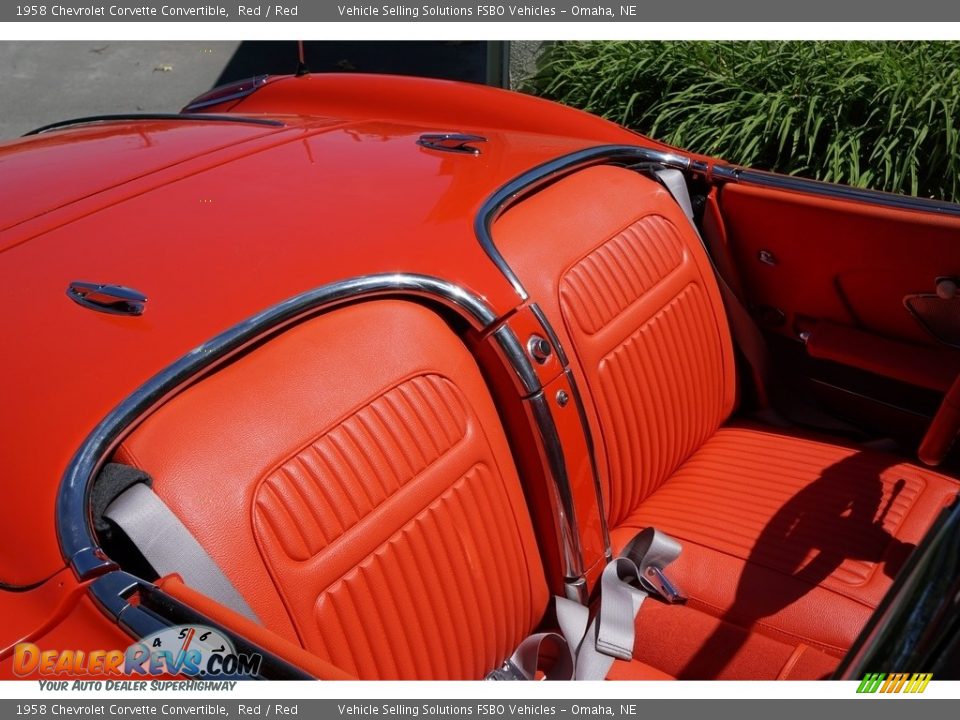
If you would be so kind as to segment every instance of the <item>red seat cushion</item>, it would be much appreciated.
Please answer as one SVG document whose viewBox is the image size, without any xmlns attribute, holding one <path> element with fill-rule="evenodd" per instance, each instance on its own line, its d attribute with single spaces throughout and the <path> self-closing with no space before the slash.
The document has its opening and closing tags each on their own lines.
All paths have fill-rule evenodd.
<svg viewBox="0 0 960 720">
<path fill-rule="evenodd" d="M 840 660 L 840 656 L 813 647 L 796 639 L 772 636 L 756 629 L 747 629 L 689 605 L 667 605 L 653 597 L 644 602 L 637 617 L 634 662 L 648 663 L 679 679 L 773 680 L 778 679 L 811 680 L 831 677 Z"/>
<path fill-rule="evenodd" d="M 956 481 L 882 452 L 842 445 L 816 436 L 787 435 L 757 426 L 722 427 L 613 533 L 614 546 L 621 547 L 643 527 L 654 526 L 683 541 L 683 554 L 669 569 L 688 596 L 691 603 L 740 626 L 760 628 L 780 637 L 841 653 L 846 650 L 891 584 L 902 563 L 958 489 Z"/>
</svg>

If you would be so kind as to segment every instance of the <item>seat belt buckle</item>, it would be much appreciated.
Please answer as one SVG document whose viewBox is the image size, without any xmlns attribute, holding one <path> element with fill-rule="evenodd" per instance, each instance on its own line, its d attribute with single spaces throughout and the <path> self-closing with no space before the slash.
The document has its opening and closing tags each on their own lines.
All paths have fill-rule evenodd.
<svg viewBox="0 0 960 720">
<path fill-rule="evenodd" d="M 502 666 L 491 671 L 484 679 L 488 681 L 524 681 L 529 680 L 520 668 L 508 659 Z"/>
<path fill-rule="evenodd" d="M 649 565 L 644 569 L 642 579 L 645 585 L 646 585 L 670 604 L 681 602 L 687 599 L 680 589 L 674 585 L 666 575 L 662 568 L 653 565 Z"/>
</svg>

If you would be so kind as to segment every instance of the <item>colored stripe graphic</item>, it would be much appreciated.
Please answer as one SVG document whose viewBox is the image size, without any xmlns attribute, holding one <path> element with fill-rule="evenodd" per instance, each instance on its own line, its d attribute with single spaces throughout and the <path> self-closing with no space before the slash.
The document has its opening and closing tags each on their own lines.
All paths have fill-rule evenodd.
<svg viewBox="0 0 960 720">
<path fill-rule="evenodd" d="M 874 693 L 907 693 L 916 694 L 923 693 L 932 678 L 932 673 L 867 673 L 862 680 L 856 692 L 869 694 Z"/>
</svg>

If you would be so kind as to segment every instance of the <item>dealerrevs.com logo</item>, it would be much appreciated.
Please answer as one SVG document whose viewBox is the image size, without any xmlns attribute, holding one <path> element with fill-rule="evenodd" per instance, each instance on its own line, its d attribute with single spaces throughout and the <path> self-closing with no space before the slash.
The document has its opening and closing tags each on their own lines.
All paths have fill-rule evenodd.
<svg viewBox="0 0 960 720">
<path fill-rule="evenodd" d="M 13 672 L 20 677 L 38 675 L 48 677 L 114 676 L 131 677 L 185 676 L 191 678 L 218 679 L 246 679 L 259 674 L 262 655 L 237 653 L 231 641 L 217 630 L 201 625 L 181 625 L 164 629 L 130 645 L 124 650 L 68 650 L 42 649 L 31 643 L 20 643 L 14 647 Z"/>
<path fill-rule="evenodd" d="M 934 675 L 930 673 L 867 673 L 858 687 L 857 693 L 907 693 L 914 694 L 923 693 Z"/>
</svg>

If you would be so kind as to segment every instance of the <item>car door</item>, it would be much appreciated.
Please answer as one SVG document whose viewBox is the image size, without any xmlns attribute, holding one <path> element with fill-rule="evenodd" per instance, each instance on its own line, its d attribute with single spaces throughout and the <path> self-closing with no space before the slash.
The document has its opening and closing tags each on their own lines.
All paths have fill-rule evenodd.
<svg viewBox="0 0 960 720">
<path fill-rule="evenodd" d="M 891 436 L 915 444 L 925 431 L 943 396 L 960 372 L 960 246 L 960 205 L 869 191 L 745 169 L 718 190 L 715 198 L 725 225 L 727 245 L 739 273 L 744 299 L 768 335 L 779 381 L 820 402 L 826 409 L 877 435 Z"/>
</svg>

